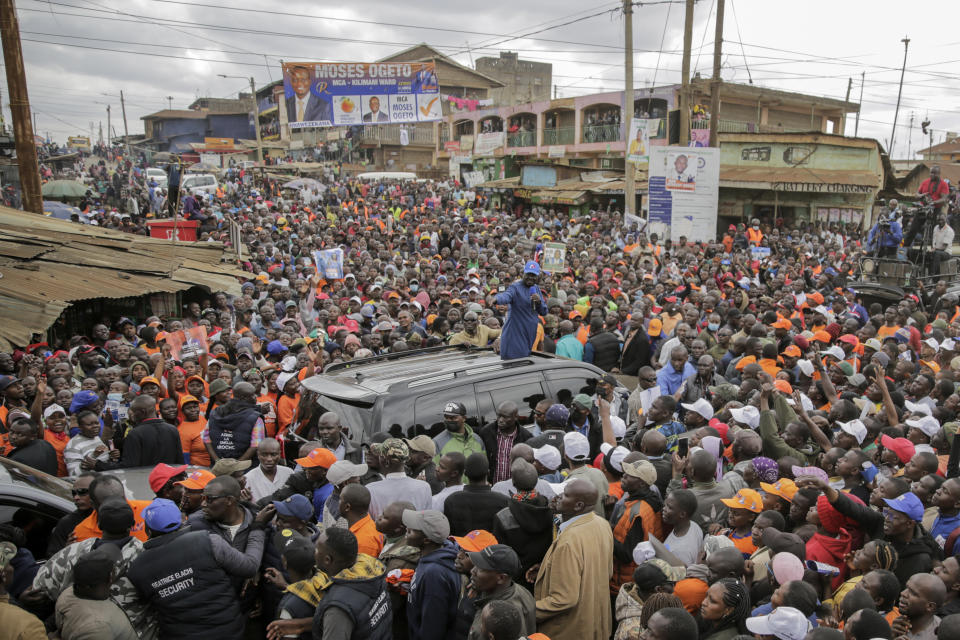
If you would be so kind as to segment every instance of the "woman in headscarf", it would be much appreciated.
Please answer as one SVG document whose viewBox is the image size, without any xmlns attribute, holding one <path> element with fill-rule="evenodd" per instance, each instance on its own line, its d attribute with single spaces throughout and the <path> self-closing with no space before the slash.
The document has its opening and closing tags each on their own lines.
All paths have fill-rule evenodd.
<svg viewBox="0 0 960 640">
<path fill-rule="evenodd" d="M 718 482 L 723 479 L 723 458 L 722 454 L 723 448 L 723 442 L 719 437 L 713 436 L 706 436 L 701 439 L 700 444 L 701 447 L 712 454 L 717 461 L 717 465 L 715 477 Z"/>
<path fill-rule="evenodd" d="M 711 585 L 708 589 L 700 610 L 700 640 L 729 640 L 742 633 L 746 633 L 745 620 L 751 609 L 750 599 L 746 586 L 741 582 L 733 578 L 724 578 Z"/>
<path fill-rule="evenodd" d="M 768 457 L 759 456 L 752 459 L 750 467 L 749 465 L 744 473 L 744 478 L 749 488 L 756 490 L 761 490 L 760 483 L 764 483 L 773 484 L 779 479 L 779 467 L 776 461 Z"/>
</svg>

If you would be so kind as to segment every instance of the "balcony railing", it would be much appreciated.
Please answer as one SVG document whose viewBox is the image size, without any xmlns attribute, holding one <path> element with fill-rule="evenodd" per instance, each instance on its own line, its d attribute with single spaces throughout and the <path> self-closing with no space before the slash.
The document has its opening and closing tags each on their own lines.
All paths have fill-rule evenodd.
<svg viewBox="0 0 960 640">
<path fill-rule="evenodd" d="M 543 143 L 545 146 L 566 145 L 574 144 L 575 134 L 575 127 L 560 127 L 558 128 L 547 128 L 543 130 Z"/>
<path fill-rule="evenodd" d="M 806 132 L 819 129 L 816 127 L 786 127 L 749 121 L 745 121 L 729 120 L 721 118 L 718 123 L 718 133 L 783 133 Z M 703 128 L 709 128 L 709 121 L 704 123 Z"/>
<path fill-rule="evenodd" d="M 587 143 L 608 142 L 620 141 L 620 125 L 616 124 L 609 125 L 603 125 L 585 126 L 583 129 L 583 142 Z"/>
<path fill-rule="evenodd" d="M 537 135 L 535 131 L 518 131 L 520 132 L 508 133 L 507 138 L 507 147 L 531 147 L 536 146 Z"/>
<path fill-rule="evenodd" d="M 361 128 L 358 138 L 360 143 L 369 144 L 401 144 L 400 137 L 401 125 L 369 125 Z M 435 146 L 437 138 L 434 126 L 430 125 L 407 125 L 408 139 L 408 144 Z"/>
<path fill-rule="evenodd" d="M 439 144 L 442 146 L 445 142 L 450 141 L 450 135 L 449 128 L 442 122 L 440 126 L 439 140 Z"/>
</svg>

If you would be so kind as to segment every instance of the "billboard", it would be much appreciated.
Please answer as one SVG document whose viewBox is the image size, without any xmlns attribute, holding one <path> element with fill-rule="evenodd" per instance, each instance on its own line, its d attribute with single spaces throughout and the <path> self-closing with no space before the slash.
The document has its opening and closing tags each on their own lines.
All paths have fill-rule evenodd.
<svg viewBox="0 0 960 640">
<path fill-rule="evenodd" d="M 90 150 L 91 146 L 90 138 L 83 136 L 71 136 L 67 138 L 67 147 L 71 149 Z"/>
<path fill-rule="evenodd" d="M 286 108 L 289 126 L 293 129 L 328 126 L 354 126 L 358 125 L 438 121 L 442 119 L 442 105 L 439 92 L 439 85 L 433 62 L 353 63 L 292 62 L 283 64 L 284 101 L 279 108 Z"/>
<path fill-rule="evenodd" d="M 649 233 L 656 233 L 661 237 L 669 237 L 674 241 L 685 235 L 688 241 L 710 241 L 715 237 L 718 211 L 720 153 L 718 148 L 658 147 L 650 147 L 650 161 L 648 179 Z"/>
</svg>

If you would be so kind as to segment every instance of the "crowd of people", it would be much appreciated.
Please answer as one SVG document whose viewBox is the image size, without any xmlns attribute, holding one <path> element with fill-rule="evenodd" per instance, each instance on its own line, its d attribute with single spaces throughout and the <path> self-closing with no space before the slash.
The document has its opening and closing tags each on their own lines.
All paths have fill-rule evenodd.
<svg viewBox="0 0 960 640">
<path fill-rule="evenodd" d="M 865 304 L 855 289 L 864 239 L 857 230 L 755 221 L 728 229 L 713 243 L 667 241 L 623 226 L 619 212 L 599 209 L 583 217 L 491 198 L 454 182 L 359 181 L 330 170 L 316 187 L 290 192 L 254 173 L 231 172 L 221 192 L 195 203 L 203 240 L 229 240 L 228 222 L 239 224 L 248 276 L 236 291 L 187 302 L 178 317 L 101 318 L 0 355 L 0 442 L 5 465 L 22 465 L 69 480 L 76 509 L 59 519 L 46 536 L 40 514 L 20 509 L 0 529 L 0 635 L 16 638 L 197 638 L 626 639 L 946 640 L 960 637 L 960 393 L 960 307 L 944 282 L 889 304 Z M 541 351 L 596 366 L 592 388 L 569 398 L 538 397 L 498 404 L 494 421 L 479 425 L 460 396 L 447 398 L 435 418 L 440 434 L 416 426 L 403 435 L 376 432 L 332 411 L 317 411 L 302 382 L 336 364 L 442 345 L 490 346 L 508 360 Z M 103 226 L 142 234 L 144 218 L 107 210 L 89 214 Z M 564 271 L 549 274 L 542 267 L 542 243 L 566 242 Z M 147 473 L 151 496 L 131 496 L 116 471 Z M 318 251 L 341 250 L 342 260 L 317 264 Z M 770 257 L 760 259 L 751 246 L 770 247 Z"/>
</svg>

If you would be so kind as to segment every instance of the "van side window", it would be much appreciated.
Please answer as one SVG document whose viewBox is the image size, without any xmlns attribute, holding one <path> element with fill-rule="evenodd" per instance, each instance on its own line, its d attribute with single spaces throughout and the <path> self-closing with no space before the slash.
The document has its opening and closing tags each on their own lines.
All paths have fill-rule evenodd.
<svg viewBox="0 0 960 640">
<path fill-rule="evenodd" d="M 555 400 L 559 403 L 569 407 L 575 395 L 582 393 L 592 396 L 595 392 L 597 379 L 592 373 L 586 370 L 553 370 L 545 372 L 548 388 Z"/>
<path fill-rule="evenodd" d="M 476 385 L 477 390 L 478 406 L 481 424 L 487 424 L 496 420 L 496 408 L 504 402 L 511 401 L 517 405 L 520 424 L 525 425 L 532 422 L 534 408 L 542 400 L 547 397 L 539 375 L 522 375 Z"/>
</svg>

